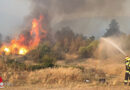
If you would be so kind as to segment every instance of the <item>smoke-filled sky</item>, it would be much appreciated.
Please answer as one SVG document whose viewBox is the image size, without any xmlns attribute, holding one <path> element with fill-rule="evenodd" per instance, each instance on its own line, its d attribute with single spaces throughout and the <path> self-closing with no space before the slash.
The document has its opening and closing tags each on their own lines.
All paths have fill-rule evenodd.
<svg viewBox="0 0 130 90">
<path fill-rule="evenodd" d="M 27 22 L 26 18 L 29 17 L 27 18 L 33 19 L 30 17 L 34 17 L 40 14 L 44 14 L 48 21 L 47 23 L 52 29 L 54 31 L 63 27 L 68 26 L 69 26 L 76 31 L 76 32 L 85 34 L 86 35 L 95 35 L 97 38 L 105 33 L 105 29 L 109 27 L 108 26 L 110 22 L 112 19 L 116 19 L 119 22 L 121 30 L 126 33 L 130 33 L 130 0 L 0 0 L 0 33 L 5 34 L 3 35 L 13 34 L 22 30 L 18 28 L 24 23 L 25 25 Z"/>
</svg>

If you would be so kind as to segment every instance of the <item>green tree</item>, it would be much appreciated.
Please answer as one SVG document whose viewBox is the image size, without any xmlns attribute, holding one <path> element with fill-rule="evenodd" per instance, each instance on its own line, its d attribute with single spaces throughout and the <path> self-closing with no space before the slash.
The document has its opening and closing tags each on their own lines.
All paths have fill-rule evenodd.
<svg viewBox="0 0 130 90">
<path fill-rule="evenodd" d="M 109 25 L 109 29 L 107 29 L 107 31 L 104 35 L 104 37 L 106 37 L 118 35 L 122 35 L 123 33 L 120 31 L 118 22 L 114 19 L 113 19 Z"/>
</svg>

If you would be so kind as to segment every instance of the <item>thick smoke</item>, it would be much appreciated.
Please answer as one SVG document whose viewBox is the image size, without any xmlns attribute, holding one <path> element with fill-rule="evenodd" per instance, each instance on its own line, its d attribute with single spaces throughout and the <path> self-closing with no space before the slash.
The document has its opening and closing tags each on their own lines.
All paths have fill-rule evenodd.
<svg viewBox="0 0 130 90">
<path fill-rule="evenodd" d="M 116 16 L 120 14 L 120 11 L 121 13 L 123 8 L 124 2 L 125 1 L 119 0 L 55 0 L 55 6 L 53 7 L 56 7 L 57 5 L 58 11 L 61 14 L 67 14 L 65 15 L 72 14 L 83 14 L 85 13 L 89 15 L 95 16 L 99 15 L 97 16 Z"/>
<path fill-rule="evenodd" d="M 108 18 L 110 20 L 116 17 L 118 17 L 124 15 L 126 2 L 125 1 L 127 0 L 30 0 L 30 7 L 31 11 L 29 15 L 25 18 L 25 22 L 23 26 L 27 26 L 26 30 L 30 29 L 32 19 L 35 18 L 39 18 L 40 14 L 44 16 L 43 24 L 42 24 L 44 29 L 48 31 L 48 35 L 51 36 L 53 35 L 50 35 L 52 30 L 52 32 L 59 29 L 63 27 L 69 26 L 77 33 L 85 33 L 88 35 L 95 35 L 96 37 L 102 35 L 106 31 L 100 31 L 104 25 L 108 24 Z M 95 30 L 100 33 L 95 34 Z M 100 21 L 98 20 L 101 19 Z"/>
<path fill-rule="evenodd" d="M 61 22 L 61 21 L 66 20 L 74 19 L 82 17 L 109 17 L 122 16 L 124 11 L 124 4 L 126 0 L 31 0 L 31 5 L 32 11 L 30 16 L 28 17 L 32 16 L 30 17 L 36 17 L 40 15 L 40 14 L 44 14 L 45 18 L 47 19 L 47 23 L 53 24 Z"/>
</svg>

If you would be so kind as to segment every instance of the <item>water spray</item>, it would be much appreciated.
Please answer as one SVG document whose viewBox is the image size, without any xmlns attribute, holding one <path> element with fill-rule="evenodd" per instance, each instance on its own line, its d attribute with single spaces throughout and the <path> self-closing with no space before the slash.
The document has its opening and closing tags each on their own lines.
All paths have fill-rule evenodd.
<svg viewBox="0 0 130 90">
<path fill-rule="evenodd" d="M 101 40 L 103 40 L 108 43 L 112 45 L 114 47 L 125 56 L 127 56 L 125 52 L 116 44 L 111 40 L 107 38 L 101 38 Z"/>
</svg>

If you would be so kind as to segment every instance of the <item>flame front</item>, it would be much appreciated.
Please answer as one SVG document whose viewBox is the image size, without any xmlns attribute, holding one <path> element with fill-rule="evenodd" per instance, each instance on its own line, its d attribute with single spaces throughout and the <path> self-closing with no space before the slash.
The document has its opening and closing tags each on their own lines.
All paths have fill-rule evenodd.
<svg viewBox="0 0 130 90">
<path fill-rule="evenodd" d="M 25 55 L 28 51 L 28 50 L 24 48 L 20 48 L 19 53 L 21 55 Z"/>
<path fill-rule="evenodd" d="M 32 39 L 27 39 L 29 38 L 24 35 L 25 34 L 20 34 L 17 40 L 15 37 L 12 41 L 11 39 L 11 42 L 8 44 L 3 44 L 0 49 L 0 52 L 3 53 L 3 52 L 7 55 L 11 54 L 15 54 L 24 55 L 28 53 L 29 51 L 30 50 L 38 46 L 40 42 L 41 39 L 46 37 L 46 33 L 48 33 L 42 28 L 42 24 L 41 24 L 43 19 L 43 15 L 42 17 L 41 15 L 39 19 L 34 18 L 32 21 L 32 27 L 30 31 L 28 32 L 30 32 L 29 35 L 31 38 Z"/>
<path fill-rule="evenodd" d="M 6 55 L 10 54 L 10 49 L 6 47 L 5 46 L 4 51 Z"/>
</svg>

